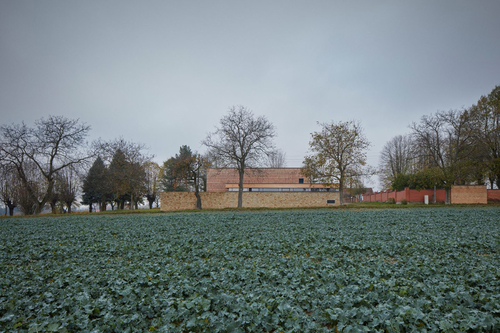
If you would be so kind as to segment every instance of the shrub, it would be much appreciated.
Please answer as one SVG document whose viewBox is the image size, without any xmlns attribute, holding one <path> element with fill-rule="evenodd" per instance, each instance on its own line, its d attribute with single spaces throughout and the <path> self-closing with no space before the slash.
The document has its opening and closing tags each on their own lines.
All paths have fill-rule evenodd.
<svg viewBox="0 0 500 333">
<path fill-rule="evenodd" d="M 408 203 L 406 199 L 403 199 L 401 202 L 402 205 L 407 205 Z"/>
<path fill-rule="evenodd" d="M 387 201 L 387 203 L 391 204 L 395 204 L 395 199 L 393 198 L 388 198 Z"/>
</svg>

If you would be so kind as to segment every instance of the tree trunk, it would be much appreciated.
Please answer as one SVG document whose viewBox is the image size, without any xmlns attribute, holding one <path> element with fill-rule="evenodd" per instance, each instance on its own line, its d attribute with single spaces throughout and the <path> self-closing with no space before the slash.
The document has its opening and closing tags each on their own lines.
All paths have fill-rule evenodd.
<svg viewBox="0 0 500 333">
<path fill-rule="evenodd" d="M 197 200 L 196 201 L 196 208 L 201 210 L 202 208 L 201 196 L 200 196 L 198 187 L 196 185 L 195 192 L 195 196 Z"/>
<path fill-rule="evenodd" d="M 148 200 L 149 209 L 153 209 L 153 205 L 155 201 L 156 197 L 154 194 L 147 194 L 146 196 L 147 202 Z"/>
<path fill-rule="evenodd" d="M 198 169 L 192 172 L 194 179 L 195 194 L 196 200 L 196 208 L 201 210 L 202 208 L 202 204 L 201 197 L 199 193 L 199 166 Z"/>
<path fill-rule="evenodd" d="M 343 193 L 344 186 L 343 182 L 344 183 L 342 178 L 342 176 L 340 181 L 339 179 L 339 201 L 340 205 L 343 205 L 344 204 Z"/>
<path fill-rule="evenodd" d="M 6 210 L 8 206 L 9 214 L 11 216 L 15 215 L 14 214 L 14 209 L 16 206 L 9 203 L 8 203 L 6 207 Z"/>
<path fill-rule="evenodd" d="M 238 198 L 238 208 L 242 208 L 242 204 L 243 186 L 244 174 L 244 170 L 242 167 L 241 170 L 237 170 L 239 171 L 239 179 Z"/>
<path fill-rule="evenodd" d="M 72 212 L 72 202 L 66 202 L 66 205 L 68 210 L 68 214 L 71 214 Z"/>
<path fill-rule="evenodd" d="M 92 213 L 92 203 L 89 203 L 89 213 Z"/>
<path fill-rule="evenodd" d="M 451 204 L 451 187 L 445 187 L 445 204 Z"/>
<path fill-rule="evenodd" d="M 433 203 L 436 204 L 437 198 L 436 185 L 435 183 L 434 188 Z"/>
<path fill-rule="evenodd" d="M 56 207 L 56 203 L 52 202 L 50 203 L 51 209 L 51 213 L 53 214 L 57 214 Z"/>
<path fill-rule="evenodd" d="M 46 194 L 44 196 L 41 201 L 36 200 L 36 205 L 35 214 L 37 215 L 41 213 L 42 212 L 45 205 L 52 196 L 53 195 L 54 181 L 55 180 L 51 179 L 49 180 L 48 181 L 48 186 Z M 33 196 L 35 195 L 33 194 L 32 194 Z"/>
<path fill-rule="evenodd" d="M 132 193 L 131 192 L 131 196 L 129 210 L 134 210 L 134 202 L 133 198 L 134 198 Z"/>
<path fill-rule="evenodd" d="M 33 215 L 40 215 L 43 210 L 43 208 L 45 205 L 39 202 L 37 202 L 33 213 L 35 214 Z"/>
</svg>

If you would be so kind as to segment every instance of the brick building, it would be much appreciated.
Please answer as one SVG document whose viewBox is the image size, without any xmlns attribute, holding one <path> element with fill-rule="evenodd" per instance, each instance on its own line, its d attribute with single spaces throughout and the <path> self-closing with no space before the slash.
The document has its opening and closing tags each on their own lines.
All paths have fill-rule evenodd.
<svg viewBox="0 0 500 333">
<path fill-rule="evenodd" d="M 245 169 L 244 184 L 243 207 L 248 208 L 264 208 L 326 207 L 339 205 L 339 192 L 335 186 L 330 187 L 322 184 L 311 184 L 308 178 L 303 176 L 300 168 L 264 168 L 260 169 Z M 207 192 L 200 192 L 202 203 L 204 209 L 214 209 L 237 208 L 239 175 L 236 169 L 227 168 L 207 169 Z M 196 208 L 196 199 L 193 192 L 162 192 L 161 197 L 161 211 L 169 211 L 190 210 Z"/>
<path fill-rule="evenodd" d="M 245 169 L 243 188 L 245 192 L 331 192 L 338 191 L 336 186 L 326 186 L 322 184 L 311 184 L 308 178 L 301 174 L 301 168 L 261 168 L 257 169 Z M 237 169 L 231 168 L 212 168 L 207 170 L 207 192 L 227 192 L 238 191 L 239 176 Z"/>
</svg>

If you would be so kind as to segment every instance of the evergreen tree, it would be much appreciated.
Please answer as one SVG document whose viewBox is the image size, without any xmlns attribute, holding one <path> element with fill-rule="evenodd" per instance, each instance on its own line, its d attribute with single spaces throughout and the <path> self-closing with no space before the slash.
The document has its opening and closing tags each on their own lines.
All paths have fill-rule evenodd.
<svg viewBox="0 0 500 333">
<path fill-rule="evenodd" d="M 189 146 L 184 145 L 179 148 L 179 153 L 164 162 L 163 169 L 162 183 L 164 191 L 180 191 L 178 192 L 190 191 L 190 165 L 193 159 L 193 154 Z"/>
<path fill-rule="evenodd" d="M 131 156 L 129 159 L 126 154 L 121 149 L 117 149 L 112 158 L 109 168 L 110 191 L 113 199 L 118 205 L 118 209 L 124 209 L 126 201 L 130 202 L 130 209 L 137 208 L 139 202 L 142 198 L 146 191 L 146 174 L 142 163 L 138 161 L 134 161 Z"/>
<path fill-rule="evenodd" d="M 105 207 L 107 196 L 107 170 L 102 159 L 98 156 L 89 170 L 83 182 L 82 191 L 83 191 L 82 200 L 82 204 L 89 205 L 89 212 L 92 212 L 92 205 L 96 203 L 100 204 L 101 211 L 104 204 L 104 209 Z"/>
<path fill-rule="evenodd" d="M 128 198 L 127 193 L 128 189 L 127 178 L 125 171 L 128 167 L 126 157 L 124 153 L 121 149 L 117 149 L 114 154 L 112 158 L 111 162 L 109 166 L 109 176 L 110 188 L 111 200 L 115 201 L 118 205 L 118 209 L 124 209 L 125 202 Z"/>
<path fill-rule="evenodd" d="M 161 181 L 164 191 L 194 191 L 197 199 L 196 205 L 198 209 L 202 208 L 200 193 L 200 189 L 206 188 L 206 170 L 208 163 L 206 159 L 196 152 L 193 153 L 189 146 L 184 145 L 179 148 L 179 153 L 164 162 L 163 169 L 163 173 L 161 177 Z"/>
</svg>

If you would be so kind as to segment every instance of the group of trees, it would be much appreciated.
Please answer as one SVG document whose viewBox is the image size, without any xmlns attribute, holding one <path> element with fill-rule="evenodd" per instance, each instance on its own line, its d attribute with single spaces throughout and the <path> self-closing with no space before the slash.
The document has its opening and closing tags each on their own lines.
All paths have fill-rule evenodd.
<svg viewBox="0 0 500 333">
<path fill-rule="evenodd" d="M 0 170 L 1 176 L 0 193 L 1 199 L 12 215 L 15 207 L 25 214 L 38 214 L 49 204 L 54 212 L 57 205 L 70 211 L 77 194 L 78 168 L 92 157 L 92 153 L 83 149 L 86 137 L 91 127 L 74 120 L 61 117 L 50 116 L 49 118 L 37 120 L 34 127 L 30 128 L 25 124 L 1 125 L 0 130 Z"/>
<path fill-rule="evenodd" d="M 107 142 L 99 140 L 90 145 L 85 142 L 91 127 L 75 119 L 70 119 L 60 116 L 51 116 L 36 121 L 33 128 L 24 123 L 0 126 L 0 199 L 12 216 L 15 208 L 27 215 L 38 214 L 48 207 L 53 213 L 62 212 L 71 213 L 73 207 L 81 203 L 88 204 L 91 210 L 96 203 L 101 210 L 105 210 L 107 203 L 122 209 L 127 201 L 132 209 L 145 197 L 150 201 L 150 208 L 154 202 L 158 203 L 159 183 L 159 166 L 151 161 L 151 157 L 145 154 L 143 145 L 127 142 L 123 139 Z"/>
<path fill-rule="evenodd" d="M 333 186 L 338 184 L 340 195 L 340 203 L 343 204 L 344 189 L 347 184 L 351 191 L 355 188 L 363 189 L 362 180 L 373 171 L 366 164 L 366 152 L 370 145 L 363 133 L 363 129 L 359 123 L 354 121 L 341 122 L 321 123 L 321 131 L 312 133 L 312 138 L 310 142 L 310 154 L 304 159 L 302 171 L 311 181 Z M 240 106 L 230 108 L 229 113 L 221 119 L 220 125 L 215 132 L 209 134 L 203 142 L 209 149 L 209 155 L 222 166 L 233 167 L 238 170 L 239 176 L 238 207 L 242 207 L 242 198 L 244 178 L 246 168 L 262 166 L 281 167 L 285 157 L 283 153 L 275 148 L 272 139 L 276 136 L 274 126 L 264 117 L 254 117 L 253 113 L 244 107 Z"/>
<path fill-rule="evenodd" d="M 488 182 L 492 189 L 495 185 L 500 189 L 500 86 L 496 86 L 488 96 L 481 96 L 477 103 L 468 108 L 461 110 L 439 111 L 434 114 L 423 116 L 418 124 L 413 122 L 410 126 L 411 132 L 406 135 L 398 135 L 387 142 L 382 151 L 380 168 L 382 185 L 387 188 L 400 190 L 406 187 L 419 189 L 436 187 L 446 189 L 446 203 L 450 201 L 451 185 L 470 184 L 484 185 Z"/>
<path fill-rule="evenodd" d="M 37 214 L 50 205 L 53 213 L 62 210 L 71 212 L 71 208 L 81 196 L 81 203 L 89 206 L 89 211 L 112 209 L 137 208 L 145 197 L 151 208 L 158 203 L 160 191 L 193 191 L 197 199 L 197 207 L 201 209 L 202 204 L 199 192 L 206 190 L 206 171 L 208 166 L 237 168 L 239 175 L 238 207 L 242 207 L 243 182 L 246 169 L 260 167 L 284 167 L 286 156 L 282 151 L 275 148 L 273 139 L 276 135 L 274 125 L 263 116 L 255 117 L 252 111 L 242 106 L 230 107 L 228 114 L 222 118 L 215 131 L 208 134 L 203 143 L 208 149 L 205 155 L 194 152 L 186 145 L 180 147 L 179 152 L 159 166 L 144 151 L 144 145 L 128 142 L 122 139 L 108 142 L 96 141 L 90 146 L 85 146 L 85 139 L 91 127 L 74 120 L 54 116 L 36 121 L 35 128 L 29 128 L 25 124 L 0 127 L 1 136 L 0 195 L 3 202 L 12 214 L 16 206 L 25 214 Z M 369 144 L 364 137 L 359 123 L 349 122 L 323 124 L 322 132 L 314 133 L 311 143 L 311 154 L 304 162 L 304 171 L 312 180 L 330 184 L 339 183 L 341 192 L 346 182 L 359 182 L 360 169 L 366 162 L 366 149 Z"/>
<path fill-rule="evenodd" d="M 89 206 L 90 213 L 96 204 L 100 211 L 105 211 L 109 203 L 112 209 L 124 209 L 127 204 L 130 210 L 137 209 L 139 204 L 143 202 L 143 198 L 147 199 L 150 209 L 154 203 L 158 204 L 160 187 L 159 183 L 160 167 L 144 151 L 144 145 L 126 141 L 122 139 L 109 142 L 95 142 L 94 146 L 98 156 L 95 160 L 83 179 L 82 192 L 82 203 Z"/>
<path fill-rule="evenodd" d="M 197 208 L 202 206 L 199 192 L 206 190 L 206 170 L 208 166 L 237 168 L 239 175 L 238 207 L 242 207 L 242 198 L 245 169 L 256 167 L 284 167 L 285 154 L 275 148 L 273 140 L 276 134 L 274 125 L 263 116 L 255 117 L 252 111 L 242 106 L 234 106 L 220 121 L 214 132 L 208 134 L 203 143 L 208 149 L 205 155 L 194 152 L 186 145 L 180 147 L 180 152 L 159 166 L 144 152 L 145 146 L 120 139 L 111 142 L 95 141 L 91 147 L 84 144 L 90 127 L 75 120 L 54 116 L 36 121 L 33 129 L 23 123 L 0 126 L 0 198 L 12 215 L 15 207 L 25 214 L 37 214 L 50 205 L 52 211 L 63 210 L 70 212 L 81 192 L 81 203 L 104 210 L 107 206 L 134 209 L 146 198 L 150 208 L 159 201 L 159 191 L 194 191 L 197 198 Z M 476 104 L 465 110 L 441 112 L 422 117 L 419 123 L 411 123 L 411 134 L 395 136 L 382 149 L 380 169 L 382 185 L 391 189 L 440 187 L 446 189 L 448 203 L 450 189 L 453 184 L 485 184 L 500 187 L 500 87 L 496 86 L 489 95 L 481 97 Z M 362 188 L 363 177 L 374 172 L 366 164 L 366 152 L 370 145 L 359 122 L 352 121 L 320 123 L 321 131 L 312 133 L 309 155 L 304 158 L 302 172 L 312 181 L 329 185 L 338 184 L 342 204 L 344 188 Z"/>
<path fill-rule="evenodd" d="M 202 208 L 201 198 L 199 194 L 200 191 L 206 191 L 206 169 L 209 165 L 208 158 L 198 153 L 193 153 L 190 147 L 186 145 L 182 145 L 179 150 L 179 153 L 165 161 L 161 170 L 160 179 L 161 189 L 164 191 L 193 191 L 197 199 L 196 205 L 198 209 Z"/>
</svg>

